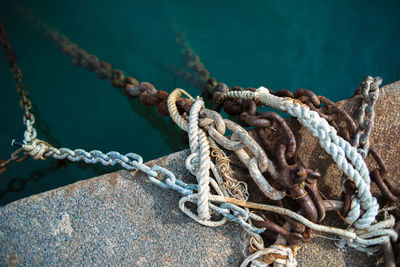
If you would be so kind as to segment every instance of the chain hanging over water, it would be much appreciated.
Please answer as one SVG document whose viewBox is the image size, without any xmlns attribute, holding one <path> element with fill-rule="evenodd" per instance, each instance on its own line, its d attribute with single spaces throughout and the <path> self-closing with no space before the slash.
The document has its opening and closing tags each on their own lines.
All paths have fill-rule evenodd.
<svg viewBox="0 0 400 267">
<path fill-rule="evenodd" d="M 35 122 L 35 116 L 31 113 L 32 103 L 28 96 L 28 90 L 27 86 L 23 83 L 22 79 L 23 75 L 20 69 L 17 65 L 17 56 L 13 50 L 8 36 L 7 35 L 2 21 L 0 19 L 0 42 L 4 49 L 5 56 L 9 64 L 10 70 L 12 75 L 16 82 L 16 92 L 21 96 L 20 105 L 21 109 L 24 111 L 23 122 L 27 128 L 24 134 L 24 139 L 29 141 L 36 138 L 36 130 L 32 127 Z M 24 153 L 22 149 L 18 149 L 12 153 L 11 157 L 7 160 L 0 160 L 0 173 L 4 172 L 8 168 L 12 162 L 19 162 L 23 161 L 29 157 L 29 155 Z"/>
</svg>

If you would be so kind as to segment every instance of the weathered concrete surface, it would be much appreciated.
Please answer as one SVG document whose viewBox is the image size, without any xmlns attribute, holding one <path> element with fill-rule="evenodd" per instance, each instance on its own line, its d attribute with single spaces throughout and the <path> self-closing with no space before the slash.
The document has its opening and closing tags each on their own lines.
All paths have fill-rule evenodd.
<svg viewBox="0 0 400 267">
<path fill-rule="evenodd" d="M 0 265 L 22 266 L 57 265 L 192 265 L 237 266 L 242 259 L 241 248 L 239 241 L 240 228 L 232 222 L 220 228 L 209 228 L 196 224 L 180 212 L 177 206 L 179 198 L 178 193 L 163 190 L 151 184 L 141 173 L 122 171 L 90 179 L 14 202 L 0 209 Z M 380 152 L 388 166 L 389 174 L 387 178 L 398 184 L 400 151 L 397 139 L 400 132 L 400 81 L 384 87 L 376 108 L 377 115 L 375 127 L 372 133 L 372 145 Z M 313 240 L 305 244 L 298 252 L 297 258 L 300 266 L 370 266 L 377 262 L 377 258 L 353 250 L 341 251 L 336 248 L 332 241 L 315 236 Z M 296 137 L 299 144 L 299 155 L 305 165 L 318 170 L 324 175 L 318 183 L 322 193 L 330 198 L 338 198 L 340 194 L 339 179 L 341 174 L 326 153 L 320 148 L 316 139 L 303 129 L 299 129 Z M 184 170 L 184 157 L 188 151 L 182 151 L 151 162 L 170 168 L 181 179 L 186 181 L 195 179 Z M 330 213 L 324 223 L 343 226 L 335 213 Z M 347 108 L 356 110 L 361 100 L 353 99 L 342 103 Z M 236 175 L 249 182 L 249 187 L 254 189 L 248 176 L 237 170 Z"/>
<path fill-rule="evenodd" d="M 149 266 L 173 265 L 192 266 L 208 265 L 223 266 L 237 266 L 242 258 L 239 240 L 240 228 L 231 223 L 217 229 L 205 227 L 191 220 L 178 209 L 179 194 L 173 191 L 164 190 L 152 184 L 140 173 L 123 171 L 114 173 L 78 182 L 71 185 L 47 192 L 14 202 L 0 209 L 0 266 L 101 266 Z M 189 151 L 182 151 L 152 162 L 169 168 L 181 178 L 186 181 L 192 178 L 184 168 L 184 158 Z"/>
</svg>

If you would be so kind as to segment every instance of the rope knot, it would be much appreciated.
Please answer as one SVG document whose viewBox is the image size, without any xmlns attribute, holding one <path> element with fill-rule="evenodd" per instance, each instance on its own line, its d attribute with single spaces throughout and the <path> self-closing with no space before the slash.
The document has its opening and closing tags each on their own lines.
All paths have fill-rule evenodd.
<svg viewBox="0 0 400 267">
<path fill-rule="evenodd" d="M 37 139 L 33 141 L 31 142 L 33 143 L 23 145 L 23 149 L 31 156 L 36 160 L 40 159 L 42 160 L 46 160 L 46 158 L 44 155 L 48 150 L 48 149 L 53 147 L 48 143 L 42 140 Z"/>
</svg>

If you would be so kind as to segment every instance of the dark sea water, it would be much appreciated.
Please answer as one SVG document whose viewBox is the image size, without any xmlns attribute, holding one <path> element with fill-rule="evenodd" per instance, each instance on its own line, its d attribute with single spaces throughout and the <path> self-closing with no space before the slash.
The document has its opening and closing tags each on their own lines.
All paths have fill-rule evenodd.
<svg viewBox="0 0 400 267">
<path fill-rule="evenodd" d="M 193 96 L 201 93 L 171 73 L 166 64 L 184 67 L 171 25 L 173 21 L 184 31 L 188 40 L 213 77 L 230 85 L 258 87 L 262 85 L 272 89 L 287 89 L 308 88 L 335 101 L 348 98 L 366 75 L 380 75 L 385 84 L 400 80 L 400 1 L 155 1 L 49 1 L 23 1 L 23 3 L 46 22 L 66 35 L 84 49 L 141 81 L 151 82 L 159 89 L 170 92 L 176 87 L 186 88 Z M 8 2 L 2 1 L 0 14 L 19 59 L 19 65 L 24 75 L 23 79 L 29 88 L 37 121 L 43 130 L 37 132 L 40 139 L 50 138 L 63 147 L 105 151 L 115 150 L 123 153 L 134 152 L 142 155 L 145 161 L 157 158 L 186 147 L 181 139 L 182 133 L 168 118 L 160 118 L 153 108 L 141 106 L 137 100 L 129 100 L 107 81 L 98 79 L 95 75 L 80 67 L 71 66 L 69 57 L 63 54 L 54 44 L 47 40 L 19 15 Z M 58 165 L 55 160 L 39 161 L 29 159 L 24 162 L 14 164 L 0 176 L 0 205 L 25 197 L 118 169 L 78 164 Z M 0 64 L 1 98 L 0 158 L 7 159 L 13 150 L 9 141 L 23 138 L 22 112 L 18 106 L 19 99 L 6 62 L 1 51 Z"/>
</svg>

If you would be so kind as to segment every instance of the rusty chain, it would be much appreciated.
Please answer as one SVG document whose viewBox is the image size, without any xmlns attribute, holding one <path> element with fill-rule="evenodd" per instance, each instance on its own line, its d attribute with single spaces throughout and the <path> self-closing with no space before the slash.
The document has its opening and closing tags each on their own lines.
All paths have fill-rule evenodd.
<svg viewBox="0 0 400 267">
<path fill-rule="evenodd" d="M 81 66 L 85 68 L 89 71 L 95 73 L 98 78 L 110 80 L 112 86 L 121 89 L 125 95 L 134 98 L 139 98 L 140 103 L 144 105 L 156 107 L 157 112 L 162 116 L 169 116 L 166 101 L 169 95 L 166 91 L 158 90 L 151 83 L 145 82 L 139 82 L 134 78 L 130 76 L 126 76 L 122 70 L 112 68 L 110 63 L 101 60 L 96 56 L 92 54 L 89 54 L 66 36 L 57 31 L 56 29 L 46 24 L 31 11 L 21 6 L 20 5 L 19 10 L 25 19 L 32 23 L 37 29 L 43 33 L 46 38 L 54 42 L 57 47 L 61 49 L 63 53 L 69 55 L 72 59 L 71 64 L 75 66 Z M 182 98 L 178 101 L 177 105 L 181 112 L 189 112 L 191 106 L 190 102 Z"/>
<path fill-rule="evenodd" d="M 13 51 L 10 40 L 6 32 L 2 21 L 0 19 L 0 42 L 4 49 L 5 57 L 9 64 L 10 70 L 11 73 L 16 82 L 16 90 L 21 98 L 20 103 L 20 107 L 24 112 L 24 124 L 31 122 L 34 123 L 34 115 L 30 111 L 32 108 L 32 103 L 28 96 L 28 90 L 27 86 L 23 83 L 22 79 L 23 75 L 20 69 L 17 65 L 17 57 L 15 52 Z M 30 154 L 25 154 L 22 149 L 18 149 L 12 153 L 10 158 L 6 160 L 0 159 L 0 173 L 4 172 L 8 168 L 12 162 L 20 162 L 28 158 Z"/>
<path fill-rule="evenodd" d="M 285 127 L 278 127 L 280 133 L 275 135 L 277 139 L 271 138 L 267 139 L 265 133 L 265 129 L 274 128 L 273 121 L 266 120 L 266 117 L 262 117 L 261 114 L 256 112 L 257 103 L 253 102 L 248 104 L 249 100 L 239 99 L 223 99 L 218 103 L 230 116 L 239 115 L 239 121 L 246 126 L 252 126 L 256 127 L 261 140 L 267 151 L 277 151 L 281 154 L 275 158 L 280 166 L 285 166 L 280 173 L 281 181 L 290 181 L 290 177 L 289 170 L 291 165 L 285 164 L 284 160 L 290 160 L 290 156 L 287 155 L 286 151 L 294 151 L 289 149 L 295 147 L 294 143 L 291 139 Z M 342 107 L 322 96 L 317 96 L 310 91 L 304 89 L 300 89 L 294 93 L 287 90 L 281 90 L 273 94 L 279 96 L 284 96 L 294 98 L 309 106 L 313 110 L 317 112 L 323 117 L 327 119 L 330 124 L 338 130 L 338 134 L 345 139 L 350 141 L 357 133 L 358 129 L 354 121 L 348 113 Z M 307 182 L 302 185 L 307 188 L 307 193 L 312 196 L 311 198 L 314 203 L 315 211 L 312 207 L 310 214 L 318 214 L 319 218 L 323 219 L 325 215 L 325 207 L 321 204 L 323 201 L 319 193 L 316 179 L 320 174 L 307 170 L 306 172 L 298 170 L 297 174 L 301 181 L 307 175 L 299 173 L 311 174 L 312 178 L 306 177 Z M 394 201 L 398 201 L 398 191 L 387 181 L 383 181 L 380 176 L 386 169 L 383 162 L 378 154 L 371 148 L 369 149 L 377 163 L 379 168 L 373 171 L 371 175 L 373 180 L 379 187 L 383 195 Z M 345 202 L 344 206 L 350 206 L 351 196 L 354 190 L 346 190 Z M 294 196 L 297 196 L 301 199 L 307 200 L 300 190 L 292 190 Z M 310 207 L 309 203 L 303 202 L 304 207 Z M 290 189 L 290 184 L 286 182 L 286 189 Z M 322 103 L 325 106 L 319 111 Z M 265 224 L 271 226 L 271 221 Z M 281 234 L 286 234 L 281 230 Z M 294 168 L 299 166 L 292 165 Z"/>
<path fill-rule="evenodd" d="M 317 112 L 329 122 L 337 130 L 339 135 L 348 141 L 354 146 L 362 145 L 364 151 L 365 148 L 379 166 L 370 172 L 372 181 L 376 183 L 383 196 L 392 202 L 398 202 L 400 194 L 400 189 L 391 184 L 391 183 L 383 178 L 386 173 L 386 167 L 380 155 L 374 148 L 370 146 L 368 139 L 372 129 L 374 116 L 373 109 L 379 95 L 379 86 L 382 81 L 380 77 L 374 78 L 367 76 L 355 91 L 355 95 L 359 94 L 363 94 L 363 102 L 360 108 L 358 127 L 352 118 L 344 108 L 324 97 L 315 95 L 310 91 L 299 98 L 300 94 L 296 93 L 300 90 L 304 93 L 304 89 L 299 89 L 294 94 L 287 90 L 278 91 L 276 95 L 292 97 L 298 99 L 309 106 L 313 110 Z M 354 192 L 355 188 L 349 180 L 344 183 L 345 191 L 343 213 L 345 216 L 350 208 L 351 196 Z M 317 108 L 321 107 L 318 103 L 326 105 L 322 111 Z"/>
<path fill-rule="evenodd" d="M 175 31 L 176 36 L 175 40 L 177 45 L 181 48 L 181 52 L 185 65 L 188 70 L 171 66 L 172 72 L 176 74 L 176 76 L 180 77 L 201 90 L 205 88 L 210 77 L 210 72 L 206 69 L 204 65 L 201 61 L 199 56 L 195 53 L 193 49 L 189 44 L 182 31 L 177 27 L 179 26 L 174 22 L 172 26 Z"/>
<path fill-rule="evenodd" d="M 10 158 L 6 160 L 0 160 L 0 173 L 1 173 L 5 172 L 12 162 L 21 162 L 28 158 L 29 156 L 29 154 L 25 154 L 23 149 L 21 148 L 16 150 L 12 153 Z"/>
<path fill-rule="evenodd" d="M 238 120 L 242 125 L 255 127 L 257 133 L 268 155 L 277 162 L 279 171 L 278 175 L 279 181 L 270 180 L 274 185 L 283 188 L 290 193 L 286 195 L 298 203 L 294 205 L 285 199 L 278 202 L 279 206 L 293 207 L 300 206 L 302 211 L 306 217 L 312 221 L 322 221 L 325 216 L 325 207 L 317 187 L 316 178 L 319 177 L 319 173 L 301 167 L 299 162 L 295 163 L 296 159 L 295 155 L 296 151 L 296 141 L 293 133 L 285 120 L 276 113 L 272 112 L 261 113 L 256 111 L 257 104 L 251 100 L 235 101 L 236 106 L 223 104 L 224 109 L 228 114 L 235 115 L 241 111 Z M 289 222 L 297 241 L 308 239 L 301 234 L 307 235 L 305 226 L 285 216 L 279 216 L 285 221 Z M 272 231 L 287 237 L 288 232 L 278 225 L 270 220 L 262 224 Z M 269 136 L 266 132 L 267 130 L 271 132 L 271 128 L 275 130 Z M 293 239 L 289 238 L 289 243 L 292 243 Z M 292 164 L 287 163 L 292 160 Z M 285 223 L 281 220 L 281 224 Z M 226 100 L 232 102 L 231 100 Z"/>
</svg>

